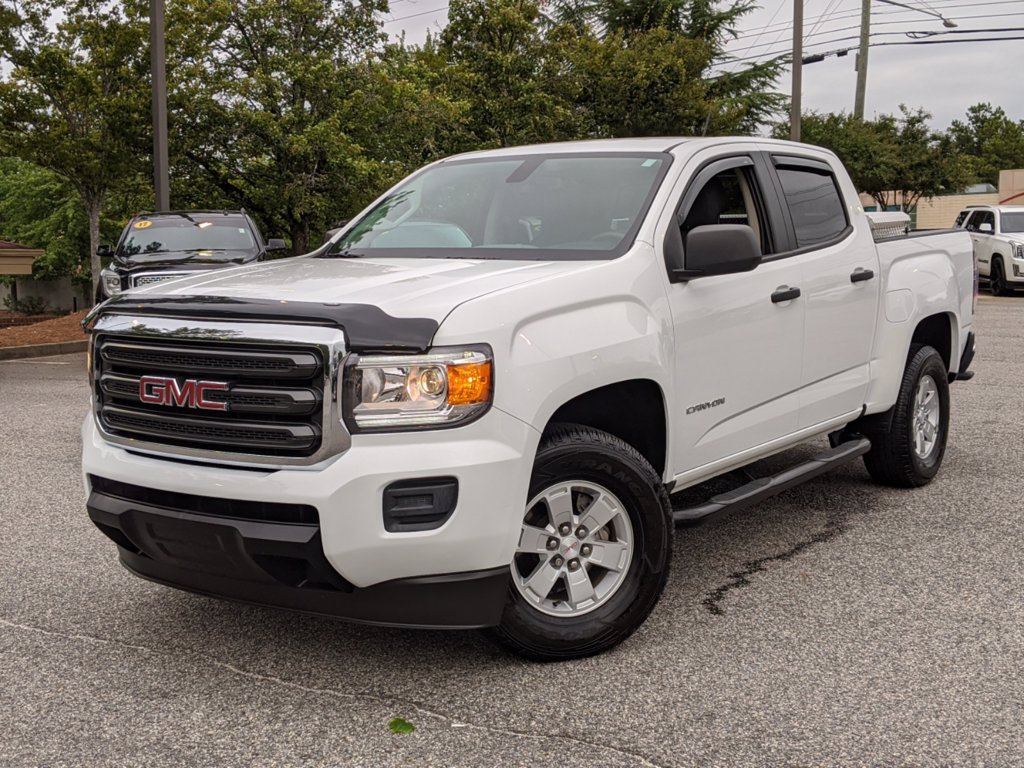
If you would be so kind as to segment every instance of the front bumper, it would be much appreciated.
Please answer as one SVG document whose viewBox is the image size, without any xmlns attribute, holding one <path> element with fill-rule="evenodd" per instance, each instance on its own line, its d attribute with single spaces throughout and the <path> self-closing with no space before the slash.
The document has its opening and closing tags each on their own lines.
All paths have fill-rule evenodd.
<svg viewBox="0 0 1024 768">
<path fill-rule="evenodd" d="M 210 596 L 373 624 L 438 628 L 473 628 L 497 625 L 501 615 L 509 577 L 508 566 L 478 571 L 389 581 L 370 587 L 356 588 L 334 572 L 324 557 L 317 524 L 273 523 L 224 518 L 161 507 L 94 489 L 86 505 L 92 521 L 118 545 L 121 564 L 137 575 L 162 584 Z"/>
<path fill-rule="evenodd" d="M 517 543 L 533 458 L 540 437 L 536 430 L 495 408 L 483 418 L 460 429 L 356 436 L 349 451 L 313 467 L 273 470 L 200 465 L 138 453 L 103 441 L 90 414 L 83 425 L 83 462 L 90 517 L 116 541 L 120 531 L 121 560 L 128 568 L 147 578 L 193 591 L 368 622 L 415 626 L 482 626 L 496 622 L 511 559 Z M 388 532 L 382 517 L 383 490 L 393 482 L 439 476 L 456 477 L 459 491 L 455 510 L 441 527 L 426 531 Z M 174 494 L 242 502 L 309 505 L 319 514 L 314 527 L 198 514 L 179 505 L 150 504 L 94 488 L 90 476 Z M 304 576 L 279 558 L 301 561 Z M 463 607 L 443 607 L 450 599 Z"/>
</svg>

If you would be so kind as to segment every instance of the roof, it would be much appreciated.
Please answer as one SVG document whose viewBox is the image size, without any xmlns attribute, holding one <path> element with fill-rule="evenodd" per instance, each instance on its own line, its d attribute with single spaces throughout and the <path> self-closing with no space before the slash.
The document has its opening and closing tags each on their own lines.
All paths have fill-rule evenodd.
<svg viewBox="0 0 1024 768">
<path fill-rule="evenodd" d="M 9 241 L 0 240 L 0 275 L 21 275 L 26 276 L 32 274 L 32 264 L 35 258 L 43 254 L 43 249 L 33 248 Z"/>
<path fill-rule="evenodd" d="M 538 154 L 560 154 L 622 152 L 666 152 L 682 145 L 697 150 L 724 142 L 796 147 L 825 151 L 820 147 L 761 137 L 737 136 L 716 136 L 712 137 L 650 137 L 603 139 L 551 143 L 499 148 L 469 152 L 448 159 L 460 159 L 472 157 L 502 157 Z"/>
<path fill-rule="evenodd" d="M 35 249 L 10 241 L 0 240 L 0 251 L 39 251 L 41 254 L 41 249 Z"/>
<path fill-rule="evenodd" d="M 1010 213 L 1017 213 L 1024 212 L 1024 204 L 1010 205 L 994 205 L 988 204 L 980 205 L 971 205 L 965 206 L 963 210 L 975 210 L 979 209 L 996 211 Z"/>
<path fill-rule="evenodd" d="M 144 217 L 178 216 L 209 215 L 245 215 L 244 210 L 203 210 L 197 209 L 191 210 L 157 211 L 153 212 L 147 211 L 143 211 L 136 214 L 133 218 Z"/>
</svg>

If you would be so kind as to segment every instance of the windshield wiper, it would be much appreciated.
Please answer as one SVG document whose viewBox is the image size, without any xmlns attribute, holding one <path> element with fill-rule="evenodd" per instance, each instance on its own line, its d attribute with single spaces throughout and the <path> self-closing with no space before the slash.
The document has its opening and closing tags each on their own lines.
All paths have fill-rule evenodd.
<svg viewBox="0 0 1024 768">
<path fill-rule="evenodd" d="M 333 251 L 322 255 L 321 258 L 360 258 L 365 257 L 365 253 L 352 251 L 347 249 L 339 251 Z"/>
</svg>

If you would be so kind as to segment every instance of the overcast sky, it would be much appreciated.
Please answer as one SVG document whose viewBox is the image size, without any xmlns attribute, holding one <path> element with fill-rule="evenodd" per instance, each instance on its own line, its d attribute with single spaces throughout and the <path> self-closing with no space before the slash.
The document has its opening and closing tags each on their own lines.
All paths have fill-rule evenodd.
<svg viewBox="0 0 1024 768">
<path fill-rule="evenodd" d="M 969 105 L 984 101 L 1001 106 L 1014 120 L 1024 119 L 1024 40 L 930 45 L 875 46 L 870 49 L 866 106 L 867 115 L 897 111 L 900 103 L 924 107 L 934 115 L 933 126 L 942 128 L 963 115 Z M 970 39 L 977 37 L 1024 37 L 1024 0 L 929 0 L 900 0 L 920 11 L 906 10 L 875 0 L 872 9 L 872 43 L 910 42 L 905 32 L 948 32 L 940 19 L 921 11 L 937 13 L 958 24 L 954 34 L 935 35 L 932 40 Z M 820 53 L 857 45 L 861 0 L 805 0 L 805 54 Z M 764 4 L 741 22 L 738 38 L 728 48 L 736 57 L 763 56 L 789 51 L 792 43 L 793 0 L 762 0 Z M 853 52 L 844 57 L 832 57 L 804 67 L 803 109 L 822 111 L 852 111 L 856 78 Z M 391 0 L 391 20 L 384 28 L 396 36 L 404 30 L 409 42 L 422 42 L 427 29 L 440 29 L 446 22 L 446 0 Z M 1017 27 L 1018 32 L 959 34 L 963 31 Z M 780 91 L 790 93 L 790 76 L 788 71 L 778 85 Z"/>
</svg>

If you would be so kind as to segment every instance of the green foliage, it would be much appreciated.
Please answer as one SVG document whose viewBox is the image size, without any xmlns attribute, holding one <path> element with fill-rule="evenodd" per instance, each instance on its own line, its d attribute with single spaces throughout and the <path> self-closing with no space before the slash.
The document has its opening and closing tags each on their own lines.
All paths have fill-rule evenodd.
<svg viewBox="0 0 1024 768">
<path fill-rule="evenodd" d="M 168 8 L 168 43 L 172 50 L 172 133 L 180 137 L 174 163 L 187 179 L 203 179 L 198 188 L 257 215 L 269 235 L 288 233 L 295 254 L 307 250 L 313 228 L 352 214 L 379 190 L 434 153 L 440 128 L 457 112 L 445 99 L 422 86 L 423 75 L 406 56 L 384 56 L 384 36 L 375 14 L 386 9 L 383 0 L 258 0 L 240 4 L 227 0 L 175 0 Z"/>
<path fill-rule="evenodd" d="M 414 732 L 415 728 L 414 724 L 402 718 L 398 718 L 396 717 L 389 721 L 388 727 L 391 732 L 397 734 L 408 734 Z"/>
<path fill-rule="evenodd" d="M 970 157 L 975 181 L 998 185 L 999 170 L 1024 168 L 1024 120 L 1014 121 L 1007 116 L 1001 107 L 994 107 L 986 102 L 969 107 L 965 121 L 953 121 L 949 131 L 950 148 Z"/>
<path fill-rule="evenodd" d="M 49 306 L 45 300 L 37 296 L 31 296 L 24 299 L 17 299 L 12 295 L 4 298 L 4 305 L 9 311 L 22 313 L 26 315 L 39 315 L 47 313 Z"/>
<path fill-rule="evenodd" d="M 103 208 L 114 185 L 133 182 L 145 169 L 148 99 L 146 43 L 147 29 L 138 5 L 130 3 L 123 5 L 95 0 L 19 0 L 0 0 L 0 50 L 10 69 L 0 79 L 0 153 L 20 157 L 61 177 L 76 192 L 89 224 L 89 246 L 93 284 L 98 280 L 99 263 L 95 253 Z M 54 246 L 58 253 L 72 244 Z"/>
<path fill-rule="evenodd" d="M 46 249 L 44 254 L 36 259 L 33 266 L 33 276 L 40 279 L 49 279 L 73 274 L 81 269 L 81 254 L 88 251 L 88 222 L 76 192 L 66 181 L 52 172 L 14 158 L 0 158 L 0 236 L 30 247 Z"/>
<path fill-rule="evenodd" d="M 540 24 L 540 8 L 534 0 L 454 0 L 449 7 L 448 25 L 440 34 L 436 47 L 439 65 L 445 68 L 444 83 L 455 99 L 467 105 L 467 127 L 480 147 L 506 146 L 573 138 L 581 135 L 574 104 L 576 89 L 571 72 L 567 70 L 566 41 L 557 31 L 546 35 Z"/>
<path fill-rule="evenodd" d="M 930 114 L 921 109 L 913 110 L 901 105 L 901 115 L 882 115 L 874 120 L 859 120 L 846 113 L 810 113 L 803 116 L 801 125 L 802 141 L 832 150 L 844 163 L 859 191 L 869 194 L 883 210 L 900 202 L 907 208 L 913 208 L 920 198 L 955 192 L 970 181 L 970 166 L 961 155 L 949 151 L 942 135 L 931 130 L 928 125 Z M 776 126 L 775 135 L 784 138 L 790 133 L 788 124 Z"/>
</svg>

